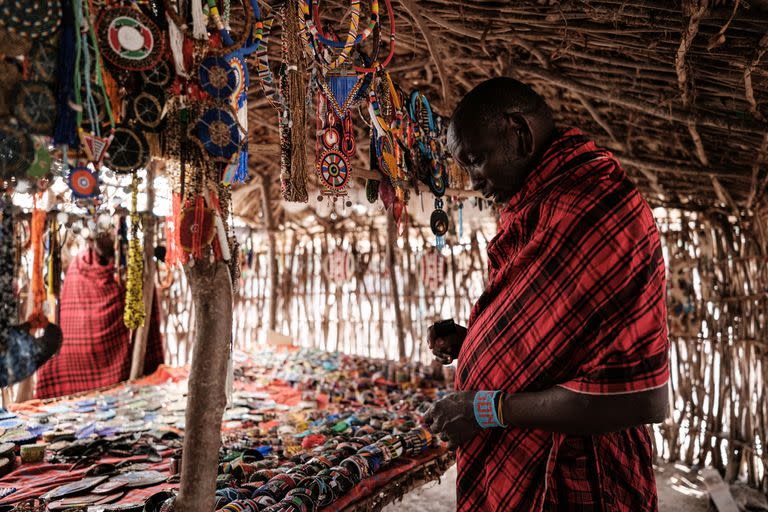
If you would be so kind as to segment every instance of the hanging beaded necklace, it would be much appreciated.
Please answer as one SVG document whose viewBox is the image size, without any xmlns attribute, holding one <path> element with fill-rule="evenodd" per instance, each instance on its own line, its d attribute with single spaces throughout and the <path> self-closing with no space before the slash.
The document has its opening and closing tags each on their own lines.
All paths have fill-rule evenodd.
<svg viewBox="0 0 768 512">
<path fill-rule="evenodd" d="M 430 216 L 430 227 L 436 238 L 436 245 L 439 250 L 443 247 L 449 224 L 449 218 L 443 207 L 443 199 L 446 189 L 446 176 L 444 164 L 441 160 L 441 153 L 437 136 L 437 128 L 433 112 L 426 96 L 418 91 L 413 91 L 410 97 L 409 106 L 409 113 L 414 139 L 417 143 L 418 153 L 417 157 L 421 168 L 427 174 L 426 179 L 430 189 L 435 197 L 435 209 Z"/>
<path fill-rule="evenodd" d="M 75 102 L 80 108 L 76 109 L 76 124 L 79 137 L 87 158 L 96 168 L 100 167 L 102 161 L 114 136 L 115 120 L 104 79 L 104 73 L 101 61 L 101 54 L 95 30 L 91 20 L 89 0 L 74 0 L 73 7 L 75 26 L 75 41 L 76 49 L 74 83 L 74 92 Z M 109 123 L 110 132 L 102 135 L 99 111 L 102 105 L 106 112 Z M 95 83 L 103 100 L 101 105 L 97 104 L 93 90 L 91 76 L 95 77 Z M 82 129 L 84 111 L 87 115 L 89 131 Z M 94 66 L 93 73 L 91 69 L 92 58 Z M 81 97 L 84 90 L 85 98 Z"/>
<path fill-rule="evenodd" d="M 145 318 L 145 312 L 143 300 L 143 276 L 144 264 L 142 243 L 138 234 L 140 222 L 137 207 L 138 185 L 138 177 L 135 173 L 132 178 L 131 191 L 131 238 L 129 242 L 129 247 L 127 269 L 126 292 L 124 315 L 124 323 L 128 329 L 134 330 L 143 325 Z"/>
</svg>

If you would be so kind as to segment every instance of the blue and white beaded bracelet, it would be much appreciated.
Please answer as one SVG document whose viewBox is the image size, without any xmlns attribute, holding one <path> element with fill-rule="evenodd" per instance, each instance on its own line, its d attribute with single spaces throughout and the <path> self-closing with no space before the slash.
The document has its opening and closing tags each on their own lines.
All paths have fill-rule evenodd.
<svg viewBox="0 0 768 512">
<path fill-rule="evenodd" d="M 497 390 L 495 391 L 478 391 L 475 396 L 473 402 L 475 418 L 478 424 L 482 428 L 503 427 L 497 415 L 496 400 L 501 391 Z"/>
</svg>

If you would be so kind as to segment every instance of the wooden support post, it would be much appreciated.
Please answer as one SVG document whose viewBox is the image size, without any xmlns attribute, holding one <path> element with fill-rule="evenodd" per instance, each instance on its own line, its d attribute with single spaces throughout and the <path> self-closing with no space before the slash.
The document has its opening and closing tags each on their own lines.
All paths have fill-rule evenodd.
<svg viewBox="0 0 768 512">
<path fill-rule="evenodd" d="M 155 235 L 156 222 L 153 212 L 155 199 L 154 180 L 156 168 L 160 163 L 156 160 L 151 162 L 147 169 L 146 181 L 147 211 L 143 219 L 144 244 L 143 267 L 143 301 L 145 312 L 144 324 L 133 333 L 133 351 L 130 378 L 132 380 L 143 376 L 145 359 L 155 294 L 154 284 L 155 274 L 154 257 Z"/>
<path fill-rule="evenodd" d="M 232 286 L 228 264 L 222 261 L 210 262 L 206 255 L 187 270 L 195 311 L 195 333 L 194 350 L 189 381 L 186 425 L 183 448 L 180 490 L 174 509 L 186 512 L 211 512 L 214 508 L 214 500 L 218 467 L 218 457 L 221 441 L 221 421 L 226 402 L 226 383 L 232 324 Z"/>
<path fill-rule="evenodd" d="M 20 382 L 17 388 L 16 396 L 14 398 L 14 402 L 17 403 L 26 402 L 24 401 L 32 400 L 34 396 L 34 374 Z"/>
<path fill-rule="evenodd" d="M 276 330 L 277 314 L 278 290 L 278 270 L 275 231 L 275 222 L 272 213 L 272 207 L 270 201 L 270 176 L 267 174 L 261 174 L 262 200 L 262 205 L 264 222 L 268 243 L 269 275 L 269 306 L 268 329 L 272 330 Z"/>
<path fill-rule="evenodd" d="M 398 357 L 401 362 L 406 361 L 405 346 L 405 339 L 398 286 L 395 250 L 397 246 L 397 239 L 396 226 L 393 218 L 390 212 L 387 212 L 387 260 L 390 278 L 390 287 L 394 313 L 398 346 Z"/>
</svg>

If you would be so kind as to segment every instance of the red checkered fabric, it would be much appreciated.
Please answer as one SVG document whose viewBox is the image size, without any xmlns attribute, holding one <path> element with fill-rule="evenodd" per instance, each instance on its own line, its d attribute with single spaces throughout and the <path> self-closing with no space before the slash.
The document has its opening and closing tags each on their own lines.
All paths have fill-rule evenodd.
<svg viewBox="0 0 768 512">
<path fill-rule="evenodd" d="M 611 153 L 596 146 L 575 129 L 560 135 L 501 215 L 498 234 L 489 244 L 489 283 L 473 310 L 458 361 L 456 383 L 459 390 L 502 390 L 509 393 L 541 391 L 558 385 L 577 392 L 598 394 L 639 392 L 663 386 L 669 381 L 665 294 L 665 271 L 658 231 L 649 208 Z M 486 430 L 458 451 L 458 509 L 462 511 L 656 511 L 657 503 L 650 439 L 644 426 L 615 433 L 580 437 L 513 428 Z"/>
<path fill-rule="evenodd" d="M 63 283 L 60 305 L 60 324 L 63 334 L 63 343 L 59 352 L 37 371 L 36 398 L 42 399 L 68 395 L 116 384 L 129 378 L 132 353 L 130 334 L 123 321 L 125 294 L 124 288 L 114 279 L 114 267 L 110 265 L 100 265 L 87 249 L 73 260 L 68 269 Z M 150 375 L 163 361 L 163 348 L 159 328 L 159 311 L 155 299 L 151 318 L 144 372 Z"/>
</svg>

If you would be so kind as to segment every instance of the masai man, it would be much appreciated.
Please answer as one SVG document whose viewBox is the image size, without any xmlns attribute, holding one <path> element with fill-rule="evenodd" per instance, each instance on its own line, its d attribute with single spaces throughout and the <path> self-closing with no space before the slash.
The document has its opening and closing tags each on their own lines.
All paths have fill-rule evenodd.
<svg viewBox="0 0 768 512">
<path fill-rule="evenodd" d="M 639 512 L 658 510 L 650 436 L 645 424 L 662 421 L 667 409 L 668 353 L 665 296 L 665 270 L 658 232 L 649 208 L 611 153 L 596 146 L 577 129 L 557 130 L 546 102 L 529 87 L 511 78 L 495 78 L 476 87 L 458 104 L 450 123 L 447 142 L 454 159 L 468 172 L 474 189 L 498 203 L 501 211 L 497 236 L 488 245 L 489 284 L 473 308 L 467 329 L 446 321 L 431 326 L 429 344 L 435 354 L 445 363 L 457 358 L 456 393 L 438 402 L 425 417 L 429 427 L 458 451 L 458 509 L 462 511 L 616 511 Z"/>
<path fill-rule="evenodd" d="M 125 288 L 115 277 L 113 237 L 103 234 L 88 242 L 88 247 L 74 258 L 69 265 L 62 287 L 60 323 L 64 341 L 58 353 L 37 371 L 36 398 L 42 399 L 68 395 L 117 384 L 129 378 L 132 359 L 131 331 L 124 325 Z M 150 321 L 150 327 L 144 366 L 144 374 L 152 373 L 163 361 L 164 353 L 159 327 L 159 308 L 154 300 Z"/>
</svg>

